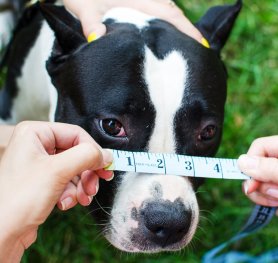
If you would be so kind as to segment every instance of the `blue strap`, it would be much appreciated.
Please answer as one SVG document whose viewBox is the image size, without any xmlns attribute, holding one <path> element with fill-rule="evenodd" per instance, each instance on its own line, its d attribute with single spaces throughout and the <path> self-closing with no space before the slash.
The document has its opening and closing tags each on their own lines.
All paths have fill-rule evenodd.
<svg viewBox="0 0 278 263">
<path fill-rule="evenodd" d="M 275 214 L 276 208 L 267 207 L 263 206 L 256 205 L 253 210 L 251 215 L 249 219 L 241 231 L 236 235 L 229 240 L 223 243 L 209 251 L 203 256 L 202 263 L 236 263 L 240 262 L 253 263 L 261 263 L 278 261 L 278 249 L 271 250 L 258 256 L 254 257 L 247 254 L 234 251 L 224 254 L 218 256 L 219 252 L 231 244 L 257 231 L 262 228 L 270 222 L 274 214 Z"/>
</svg>

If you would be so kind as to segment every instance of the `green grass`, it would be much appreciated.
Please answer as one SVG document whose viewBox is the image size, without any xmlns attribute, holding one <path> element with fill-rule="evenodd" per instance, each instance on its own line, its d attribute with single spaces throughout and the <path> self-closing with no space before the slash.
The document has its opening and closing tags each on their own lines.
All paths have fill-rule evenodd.
<svg viewBox="0 0 278 263">
<path fill-rule="evenodd" d="M 86 262 L 104 263 L 129 262 L 152 263 L 185 262 L 189 263 L 199 262 L 204 253 L 218 244 L 228 239 L 241 228 L 253 206 L 241 192 L 241 183 L 237 181 L 228 181 L 208 180 L 198 193 L 202 215 L 199 228 L 192 244 L 181 252 L 171 253 L 163 253 L 156 255 L 134 255 L 121 252 L 115 249 L 101 237 L 98 227 L 93 224 L 85 208 L 77 207 L 66 213 L 55 211 L 44 225 L 40 228 L 38 240 L 25 255 L 23 262 L 73 263 Z M 225 157 L 236 157 L 245 152 L 254 138 L 278 133 L 278 33 L 277 18 L 278 2 L 271 0 L 245 0 L 244 8 L 229 41 L 224 49 L 222 54 L 227 66 L 229 74 L 229 85 L 224 134 L 218 156 Z M 278 220 L 274 219 L 271 224 L 258 233 L 237 244 L 233 248 L 255 254 L 278 246 Z M 194 21 L 210 6 L 217 4 L 227 3 L 228 0 L 202 0 L 188 1 L 180 0 L 181 5 L 185 7 L 186 14 Z"/>
</svg>

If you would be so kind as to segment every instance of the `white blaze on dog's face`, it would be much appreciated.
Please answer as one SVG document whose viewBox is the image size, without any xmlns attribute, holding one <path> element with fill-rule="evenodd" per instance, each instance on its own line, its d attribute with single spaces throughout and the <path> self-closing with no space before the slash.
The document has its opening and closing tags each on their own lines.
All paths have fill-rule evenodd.
<svg viewBox="0 0 278 263">
<path fill-rule="evenodd" d="M 164 250 L 177 250 L 185 246 L 192 238 L 197 226 L 199 214 L 197 200 L 191 183 L 187 178 L 175 176 L 171 176 L 130 173 L 124 174 L 115 198 L 111 215 L 111 229 L 107 237 L 111 243 L 122 250 L 131 251 L 147 251 L 152 252 Z M 179 52 L 175 51 L 170 52 L 164 59 L 159 59 L 152 53 L 150 49 L 145 48 L 144 75 L 151 101 L 156 113 L 154 129 L 148 144 L 148 150 L 151 152 L 176 152 L 176 141 L 174 129 L 174 119 L 178 111 L 181 106 L 189 73 L 187 62 Z"/>
</svg>

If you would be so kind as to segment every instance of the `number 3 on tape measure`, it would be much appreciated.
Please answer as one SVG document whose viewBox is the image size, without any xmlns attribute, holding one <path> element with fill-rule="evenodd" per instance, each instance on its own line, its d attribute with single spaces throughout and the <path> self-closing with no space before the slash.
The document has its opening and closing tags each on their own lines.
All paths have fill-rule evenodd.
<svg viewBox="0 0 278 263">
<path fill-rule="evenodd" d="M 185 161 L 186 166 L 185 167 L 186 170 L 192 170 L 193 169 L 192 164 L 190 161 Z"/>
</svg>

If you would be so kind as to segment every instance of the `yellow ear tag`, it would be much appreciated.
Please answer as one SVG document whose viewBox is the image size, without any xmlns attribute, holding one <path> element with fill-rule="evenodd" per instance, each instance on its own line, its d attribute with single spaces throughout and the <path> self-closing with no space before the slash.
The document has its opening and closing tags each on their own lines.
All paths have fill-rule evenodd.
<svg viewBox="0 0 278 263">
<path fill-rule="evenodd" d="M 204 47 L 209 48 L 210 48 L 209 42 L 203 37 L 201 40 L 201 43 Z"/>
<path fill-rule="evenodd" d="M 88 43 L 90 43 L 96 40 L 97 38 L 97 37 L 96 33 L 92 32 L 92 34 L 91 32 L 87 38 Z"/>
</svg>

